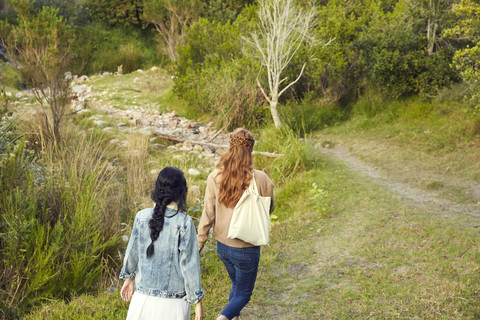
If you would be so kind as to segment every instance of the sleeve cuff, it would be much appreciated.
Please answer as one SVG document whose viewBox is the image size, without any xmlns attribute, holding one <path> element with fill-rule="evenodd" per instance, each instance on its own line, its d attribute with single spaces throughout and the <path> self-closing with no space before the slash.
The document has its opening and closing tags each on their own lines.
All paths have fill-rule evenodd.
<svg viewBox="0 0 480 320">
<path fill-rule="evenodd" d="M 125 270 L 121 270 L 119 278 L 122 279 L 133 279 L 135 276 L 135 272 L 131 273 L 127 273 L 123 271 Z"/>
<path fill-rule="evenodd" d="M 200 291 L 195 291 L 193 299 L 189 298 L 187 294 L 186 299 L 186 301 L 191 304 L 195 304 L 199 302 L 204 296 L 204 291 L 202 290 L 198 290 Z"/>
</svg>

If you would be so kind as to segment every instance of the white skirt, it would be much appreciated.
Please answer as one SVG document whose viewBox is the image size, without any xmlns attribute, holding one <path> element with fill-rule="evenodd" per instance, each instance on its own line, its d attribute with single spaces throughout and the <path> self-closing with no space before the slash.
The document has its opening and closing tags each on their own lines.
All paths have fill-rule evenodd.
<svg viewBox="0 0 480 320">
<path fill-rule="evenodd" d="M 126 320 L 151 320 L 155 319 L 164 320 L 190 320 L 190 303 L 189 303 L 183 299 L 170 299 L 146 295 L 135 291 L 132 297 L 129 307 Z"/>
</svg>

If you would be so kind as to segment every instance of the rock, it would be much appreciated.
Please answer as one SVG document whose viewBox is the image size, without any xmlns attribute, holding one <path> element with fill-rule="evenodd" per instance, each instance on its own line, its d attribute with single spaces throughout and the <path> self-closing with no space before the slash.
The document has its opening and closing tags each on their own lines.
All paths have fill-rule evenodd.
<svg viewBox="0 0 480 320">
<path fill-rule="evenodd" d="M 150 171 L 150 174 L 154 176 L 158 176 L 158 175 L 160 171 L 159 169 L 154 169 Z"/>
<path fill-rule="evenodd" d="M 88 76 L 84 75 L 83 75 L 79 77 L 77 81 L 77 83 L 80 82 L 84 82 L 89 81 L 89 80 Z"/>
<path fill-rule="evenodd" d="M 138 132 L 143 134 L 146 135 L 151 135 L 152 133 L 155 129 L 152 127 L 145 127 L 140 129 L 139 128 Z"/>
<path fill-rule="evenodd" d="M 103 71 L 102 76 L 108 76 L 113 74 L 110 72 L 104 72 Z"/>
<path fill-rule="evenodd" d="M 79 101 L 73 101 L 72 104 L 72 108 L 74 112 L 78 113 L 82 110 L 84 109 L 83 102 Z"/>
<path fill-rule="evenodd" d="M 94 120 L 93 123 L 99 127 L 105 127 L 107 123 L 105 122 L 107 121 L 99 120 Z"/>
<path fill-rule="evenodd" d="M 187 173 L 192 176 L 196 176 L 200 175 L 200 171 L 196 170 L 198 169 L 191 168 L 189 169 L 188 169 Z"/>
<path fill-rule="evenodd" d="M 180 121 L 176 118 L 172 119 L 168 122 L 168 127 L 171 128 L 176 128 L 179 122 Z"/>
<path fill-rule="evenodd" d="M 22 92 L 18 92 L 15 94 L 15 98 L 18 99 L 22 98 L 24 95 Z"/>
<path fill-rule="evenodd" d="M 140 69 L 135 70 L 140 73 L 144 73 L 144 70 Z"/>
<path fill-rule="evenodd" d="M 150 71 L 157 71 L 160 69 L 158 67 L 154 66 L 150 68 Z"/>
<path fill-rule="evenodd" d="M 102 131 L 110 131 L 114 128 L 110 127 L 106 127 L 102 129 L 104 130 Z"/>
<path fill-rule="evenodd" d="M 133 80 L 134 83 L 137 83 L 141 81 L 141 78 L 137 77 L 136 76 Z"/>
<path fill-rule="evenodd" d="M 88 87 L 85 85 L 76 85 L 72 87 L 72 92 L 77 95 L 80 95 L 88 90 Z"/>
</svg>

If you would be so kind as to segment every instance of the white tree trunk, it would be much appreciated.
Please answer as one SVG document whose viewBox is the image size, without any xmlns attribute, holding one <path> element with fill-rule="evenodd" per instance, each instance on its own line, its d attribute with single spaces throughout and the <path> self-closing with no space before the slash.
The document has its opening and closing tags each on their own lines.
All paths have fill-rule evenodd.
<svg viewBox="0 0 480 320">
<path fill-rule="evenodd" d="M 281 128 L 283 127 L 283 123 L 282 122 L 277 108 L 278 104 L 278 97 L 274 98 L 272 98 L 269 103 L 270 104 L 271 114 L 276 128 Z"/>
<path fill-rule="evenodd" d="M 282 73 L 292 60 L 301 46 L 306 42 L 313 44 L 313 41 L 309 41 L 311 28 L 315 23 L 316 10 L 314 7 L 306 8 L 301 7 L 295 0 L 260 0 L 258 12 L 259 22 L 259 32 L 250 33 L 250 37 L 242 37 L 246 42 L 260 54 L 261 60 L 261 68 L 265 68 L 268 81 L 267 85 L 262 85 L 257 76 L 257 83 L 266 99 L 269 103 L 273 120 L 277 128 L 281 128 L 283 124 L 281 120 L 277 109 L 279 97 L 289 88 L 298 81 L 303 73 L 306 64 L 304 64 L 298 76 L 295 80 L 290 80 L 286 77 L 282 77 Z"/>
</svg>

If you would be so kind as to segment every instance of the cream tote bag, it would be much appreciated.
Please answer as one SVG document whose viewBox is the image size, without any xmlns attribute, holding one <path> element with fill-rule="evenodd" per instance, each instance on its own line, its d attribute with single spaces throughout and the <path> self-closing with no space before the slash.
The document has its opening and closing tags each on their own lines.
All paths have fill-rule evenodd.
<svg viewBox="0 0 480 320">
<path fill-rule="evenodd" d="M 257 246 L 262 245 L 268 245 L 269 241 L 270 223 L 270 214 L 271 197 L 264 197 L 259 194 L 257 186 L 253 175 L 249 186 L 244 192 L 235 207 L 234 210 L 227 237 L 231 239 L 237 238 Z"/>
</svg>

